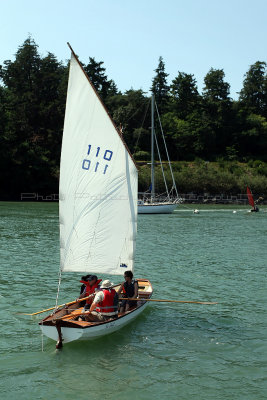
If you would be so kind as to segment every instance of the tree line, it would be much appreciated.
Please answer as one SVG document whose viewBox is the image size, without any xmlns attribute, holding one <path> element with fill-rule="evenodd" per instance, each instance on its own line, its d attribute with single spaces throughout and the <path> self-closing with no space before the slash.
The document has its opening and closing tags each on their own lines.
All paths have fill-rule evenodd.
<svg viewBox="0 0 267 400">
<path fill-rule="evenodd" d="M 165 69 L 164 60 L 160 57 L 151 85 L 151 90 L 155 95 L 156 102 L 168 146 L 170 157 L 173 161 L 192 161 L 197 160 L 214 161 L 237 161 L 246 163 L 250 160 L 267 161 L 267 71 L 265 62 L 258 61 L 251 65 L 245 76 L 238 100 L 230 99 L 230 85 L 226 82 L 223 69 L 210 69 L 204 79 L 204 85 L 202 93 L 198 91 L 196 80 L 193 74 L 178 71 L 177 76 L 168 85 L 168 75 Z M 30 36 L 17 50 L 14 61 L 6 60 L 0 67 L 0 157 L 1 175 L 0 179 L 1 199 L 17 198 L 21 192 L 52 192 L 57 193 L 61 142 L 63 127 L 68 75 L 68 63 L 64 65 L 51 52 L 42 57 L 38 51 L 38 46 Z M 136 160 L 148 160 L 150 156 L 150 129 L 151 123 L 149 107 L 150 95 L 140 90 L 131 89 L 124 92 L 119 91 L 114 81 L 107 76 L 103 61 L 97 62 L 93 57 L 89 57 L 89 62 L 83 66 L 104 102 L 111 116 L 117 125 L 121 127 L 124 138 Z M 156 134 L 160 124 L 156 121 Z"/>
</svg>

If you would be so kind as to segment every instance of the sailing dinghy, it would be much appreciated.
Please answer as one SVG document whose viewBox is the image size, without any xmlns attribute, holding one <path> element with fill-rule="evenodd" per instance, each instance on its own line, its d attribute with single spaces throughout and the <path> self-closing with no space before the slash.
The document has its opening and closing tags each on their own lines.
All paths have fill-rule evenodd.
<svg viewBox="0 0 267 400">
<path fill-rule="evenodd" d="M 136 165 L 122 137 L 107 112 L 95 89 L 83 69 L 70 44 L 71 56 L 60 166 L 59 209 L 60 235 L 60 285 L 62 272 L 70 271 L 85 274 L 118 275 L 123 276 L 126 269 L 133 272 L 137 226 L 137 191 L 138 177 Z M 64 343 L 80 339 L 93 339 L 116 331 L 139 315 L 147 305 L 153 291 L 150 282 L 145 279 L 138 279 L 139 295 L 135 307 L 113 319 L 103 322 L 94 322 L 78 321 L 77 316 L 84 312 L 78 301 L 67 308 L 56 308 L 56 311 L 39 322 L 42 332 L 51 339 L 57 340 L 59 325 Z M 114 286 L 115 291 L 119 288 L 119 284 Z"/>
</svg>

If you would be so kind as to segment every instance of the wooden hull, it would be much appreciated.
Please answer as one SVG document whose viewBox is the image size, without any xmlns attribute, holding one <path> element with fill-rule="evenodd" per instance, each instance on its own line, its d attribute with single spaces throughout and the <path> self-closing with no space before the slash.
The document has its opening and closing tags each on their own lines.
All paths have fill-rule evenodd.
<svg viewBox="0 0 267 400">
<path fill-rule="evenodd" d="M 79 304 L 75 304 L 70 308 L 69 313 L 64 315 L 65 311 L 64 309 L 60 309 L 53 314 L 43 319 L 39 324 L 43 334 L 55 341 L 58 341 L 58 333 L 55 324 L 57 320 L 60 320 L 61 330 L 63 340 L 63 344 L 77 340 L 89 340 L 96 339 L 102 336 L 113 333 L 126 325 L 139 316 L 141 312 L 145 309 L 148 304 L 145 300 L 151 297 L 153 292 L 152 286 L 148 280 L 138 279 L 139 291 L 139 300 L 137 303 L 137 307 L 127 313 L 119 314 L 119 318 L 103 322 L 95 322 L 75 321 L 74 318 L 82 312 L 82 308 L 75 308 Z M 118 290 L 120 284 L 113 288 Z"/>
<path fill-rule="evenodd" d="M 169 214 L 171 213 L 177 208 L 178 204 L 176 203 L 146 203 L 142 204 L 138 204 L 138 214 Z"/>
</svg>

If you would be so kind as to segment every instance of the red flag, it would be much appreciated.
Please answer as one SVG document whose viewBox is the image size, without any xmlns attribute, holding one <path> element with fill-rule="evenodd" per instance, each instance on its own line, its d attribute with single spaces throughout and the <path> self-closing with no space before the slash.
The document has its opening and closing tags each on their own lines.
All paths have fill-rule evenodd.
<svg viewBox="0 0 267 400">
<path fill-rule="evenodd" d="M 250 205 L 254 208 L 254 200 L 251 192 L 249 188 L 250 187 L 247 187 L 247 191 L 248 201 Z"/>
</svg>

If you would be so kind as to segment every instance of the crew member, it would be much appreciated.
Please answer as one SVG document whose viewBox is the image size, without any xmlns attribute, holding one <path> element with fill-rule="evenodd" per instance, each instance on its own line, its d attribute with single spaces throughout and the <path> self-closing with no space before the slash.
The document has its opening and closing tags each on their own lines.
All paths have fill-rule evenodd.
<svg viewBox="0 0 267 400">
<path fill-rule="evenodd" d="M 90 296 L 87 300 L 86 298 L 86 303 L 84 309 L 84 310 L 88 310 L 89 309 L 96 291 L 98 291 L 100 287 L 100 283 L 102 280 L 103 279 L 98 279 L 96 275 L 91 275 L 86 279 L 88 280 L 81 280 L 80 282 L 84 284 L 85 286 L 83 293 L 79 296 L 79 299 Z"/>
<path fill-rule="evenodd" d="M 99 290 L 96 294 L 92 304 L 91 304 L 89 312 L 84 315 L 85 321 L 104 321 L 108 320 L 112 318 L 118 318 L 118 296 L 115 290 L 112 288 L 113 284 L 108 280 L 104 280 L 101 285 Z"/>
<path fill-rule="evenodd" d="M 125 271 L 124 276 L 125 282 L 121 284 L 121 285 L 118 291 L 118 297 L 122 291 L 123 293 L 123 297 L 129 299 L 136 299 L 138 296 L 138 283 L 137 281 L 133 279 L 133 275 L 132 271 L 128 270 L 130 271 Z M 130 308 L 137 305 L 137 301 L 126 300 L 122 300 L 120 307 L 120 313 L 128 311 Z"/>
</svg>

